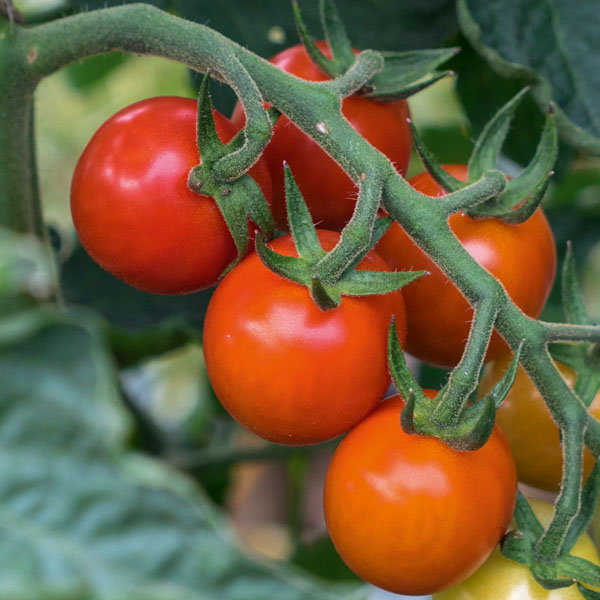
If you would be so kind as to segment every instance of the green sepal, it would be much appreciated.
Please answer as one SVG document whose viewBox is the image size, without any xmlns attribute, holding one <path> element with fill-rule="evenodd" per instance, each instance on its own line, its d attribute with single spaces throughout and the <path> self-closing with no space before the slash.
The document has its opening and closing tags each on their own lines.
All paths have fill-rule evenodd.
<svg viewBox="0 0 600 600">
<path fill-rule="evenodd" d="M 407 402 L 412 389 L 412 393 L 413 398 L 417 393 L 421 398 L 426 398 L 421 389 L 418 383 L 408 367 L 396 331 L 395 319 L 392 319 L 388 330 L 388 341 L 387 348 L 388 364 L 393 381 L 396 387 L 406 402 Z"/>
<path fill-rule="evenodd" d="M 476 180 L 482 175 L 484 171 L 495 168 L 501 149 L 509 129 L 516 108 L 530 88 L 525 88 L 519 92 L 502 107 L 498 111 L 486 125 L 482 131 L 476 143 L 468 164 L 468 180 Z"/>
<path fill-rule="evenodd" d="M 540 204 L 548 186 L 558 151 L 558 139 L 553 111 L 551 109 L 547 116 L 544 128 L 534 156 L 526 168 L 516 177 L 508 181 L 505 191 L 494 201 L 480 205 L 468 211 L 471 216 L 483 216 L 500 218 L 506 222 L 516 224 L 524 222 L 533 214 Z"/>
<path fill-rule="evenodd" d="M 550 590 L 559 589 L 571 586 L 576 582 L 573 578 L 566 578 L 558 576 L 557 567 L 558 560 L 552 565 L 540 562 L 534 562 L 530 564 L 530 571 L 537 583 L 545 589 Z"/>
<path fill-rule="evenodd" d="M 600 592 L 589 589 L 582 585 L 583 584 L 578 583 L 577 586 L 578 590 L 586 600 L 600 600 Z"/>
<path fill-rule="evenodd" d="M 486 443 L 490 436 L 494 426 L 496 409 L 495 402 L 490 398 L 483 398 L 474 404 L 465 406 L 461 414 L 460 420 L 455 426 L 438 428 L 433 421 L 419 427 L 424 433 L 428 433 L 440 439 L 452 448 L 462 451 L 470 451 L 479 449 Z"/>
<path fill-rule="evenodd" d="M 561 575 L 565 575 L 582 583 L 596 587 L 600 587 L 600 567 L 592 562 L 580 557 L 569 555 L 559 559 L 559 567 Z"/>
<path fill-rule="evenodd" d="M 535 540 L 530 536 L 528 536 L 521 531 L 509 531 L 504 537 L 501 543 L 501 550 L 503 555 L 521 564 L 529 565 L 533 560 L 533 547 Z"/>
<path fill-rule="evenodd" d="M 398 272 L 378 271 L 354 270 L 347 270 L 335 285 L 343 295 L 354 296 L 359 296 L 383 294 L 389 293 L 400 289 L 406 285 L 414 281 L 426 273 L 426 271 L 402 271 Z"/>
<path fill-rule="evenodd" d="M 321 246 L 308 208 L 297 185 L 292 172 L 288 164 L 284 162 L 284 175 L 286 203 L 288 218 L 288 224 L 299 256 L 316 262 L 324 256 L 325 252 Z"/>
<path fill-rule="evenodd" d="M 583 325 L 591 325 L 591 321 L 587 313 L 583 300 L 581 288 L 578 280 L 571 242 L 567 242 L 567 249 L 561 274 L 561 295 L 564 313 L 568 323 Z"/>
<path fill-rule="evenodd" d="M 402 52 L 382 52 L 384 59 L 384 66 L 383 70 L 374 75 L 364 88 L 365 96 L 382 101 L 393 101 L 403 99 L 412 95 L 445 77 L 453 75 L 453 71 L 448 70 L 440 71 L 434 70 L 441 64 L 453 57 L 461 49 L 457 48 L 444 48 L 440 49 L 415 50 Z"/>
<path fill-rule="evenodd" d="M 467 183 L 459 180 L 446 171 L 429 150 L 423 141 L 417 129 L 412 121 L 410 121 L 414 145 L 421 160 L 427 171 L 438 184 L 448 193 L 454 192 L 466 187 Z"/>
<path fill-rule="evenodd" d="M 209 91 L 209 85 L 211 77 L 208 70 L 206 74 L 202 79 L 199 89 L 198 97 L 196 129 L 197 145 L 203 162 L 211 165 L 227 154 L 226 145 L 222 143 L 217 133 Z"/>
<path fill-rule="evenodd" d="M 580 509 L 576 516 L 571 523 L 563 544 L 563 548 L 565 552 L 569 552 L 573 546 L 587 528 L 594 514 L 600 492 L 600 464 L 597 459 L 594 466 L 583 487 L 581 495 Z"/>
<path fill-rule="evenodd" d="M 553 343 L 548 346 L 549 352 L 553 360 L 564 364 L 576 370 L 578 369 L 581 359 L 581 347 L 582 346 L 568 343 Z"/>
<path fill-rule="evenodd" d="M 311 278 L 310 290 L 311 296 L 313 300 L 321 310 L 325 311 L 335 309 L 342 301 L 341 295 L 337 289 L 322 283 L 319 278 L 315 277 Z"/>
<path fill-rule="evenodd" d="M 313 63 L 324 73 L 332 78 L 334 78 L 342 74 L 345 70 L 339 63 L 326 57 L 317 46 L 314 40 L 308 31 L 300 10 L 297 0 L 292 0 L 292 7 L 297 29 L 300 39 Z"/>
<path fill-rule="evenodd" d="M 354 63 L 355 58 L 351 42 L 333 0 L 320 0 L 320 11 L 321 21 L 326 40 L 331 50 L 333 61 L 341 67 L 343 73 Z"/>
<path fill-rule="evenodd" d="M 517 490 L 516 501 L 514 512 L 514 518 L 520 531 L 525 534 L 530 533 L 533 537 L 534 543 L 542 535 L 544 531 L 542 526 L 526 498 L 525 497 L 520 490 Z"/>
<path fill-rule="evenodd" d="M 408 434 L 417 434 L 414 422 L 414 413 L 416 401 L 416 395 L 413 389 L 409 388 L 406 396 L 404 397 L 405 401 L 405 405 L 402 410 L 400 420 L 403 431 Z"/>
<path fill-rule="evenodd" d="M 237 256 L 227 267 L 219 277 L 223 278 L 247 253 L 249 244 L 248 218 L 255 223 L 267 237 L 273 237 L 275 228 L 269 206 L 258 185 L 247 173 L 232 182 L 224 182 L 216 179 L 213 168 L 220 159 L 237 149 L 221 142 L 217 134 L 209 91 L 210 73 L 207 73 L 201 83 L 199 91 L 197 121 L 196 127 L 198 147 L 202 163 L 192 169 L 188 178 L 188 187 L 197 193 L 211 196 L 215 201 L 228 227 L 237 250 Z"/>
<path fill-rule="evenodd" d="M 518 369 L 520 356 L 524 341 L 522 340 L 515 353 L 508 367 L 502 377 L 494 386 L 491 391 L 486 394 L 484 398 L 489 398 L 494 401 L 496 409 L 499 408 L 505 399 L 514 381 Z"/>
<path fill-rule="evenodd" d="M 261 236 L 256 236 L 255 241 L 255 249 L 262 263 L 269 269 L 280 276 L 310 288 L 312 284 L 312 280 L 307 269 L 305 261 L 301 259 L 291 256 L 285 256 L 278 253 L 269 248 Z"/>
</svg>

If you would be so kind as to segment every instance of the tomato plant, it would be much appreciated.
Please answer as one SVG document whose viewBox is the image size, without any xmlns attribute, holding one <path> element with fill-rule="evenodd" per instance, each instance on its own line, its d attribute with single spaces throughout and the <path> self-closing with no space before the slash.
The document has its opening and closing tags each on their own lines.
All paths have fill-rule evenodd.
<svg viewBox="0 0 600 600">
<path fill-rule="evenodd" d="M 214 285 L 221 274 L 237 255 L 233 240 L 217 205 L 211 197 L 193 192 L 187 185 L 189 171 L 200 162 L 196 138 L 197 101 L 180 97 L 155 97 L 127 106 L 107 120 L 92 137 L 77 163 L 71 189 L 71 207 L 74 224 L 81 242 L 88 252 L 103 268 L 133 286 L 149 292 L 164 294 L 178 294 L 196 291 Z M 269 201 L 271 193 L 270 178 L 265 164 L 261 160 L 250 172 Z M 232 138 L 237 130 L 227 118 L 215 111 L 214 115 L 218 134 L 224 143 Z"/>
<path fill-rule="evenodd" d="M 474 574 L 459 585 L 434 595 L 434 600 L 516 600 L 520 598 L 531 600 L 580 600 L 584 598 L 575 585 L 564 588 L 549 590 L 543 588 L 536 582 L 526 565 L 521 564 L 504 557 L 497 546 L 486 561 Z M 573 546 L 570 553 L 575 556 L 583 558 L 596 564 L 600 564 L 600 557 L 589 535 L 584 533 Z M 547 528 L 553 513 L 552 505 L 541 500 L 529 499 L 529 502 L 541 524 Z"/>
<path fill-rule="evenodd" d="M 264 153 L 270 171 L 273 184 L 273 217 L 280 228 L 287 229 L 284 187 L 283 160 L 289 164 L 309 208 L 314 222 L 323 229 L 340 230 L 352 216 L 356 199 L 357 189 L 349 177 L 334 160 L 311 139 L 285 117 L 281 116 L 274 129 L 273 136 Z M 391 160 L 401 174 L 406 173 L 411 151 L 411 134 L 408 122 L 409 112 L 406 101 L 383 102 L 351 95 L 342 101 L 342 113 L 350 123 L 362 136 Z M 287 72 L 309 81 L 325 81 L 329 78 L 312 62 L 303 45 L 295 45 L 270 58 L 270 62 Z M 242 107 L 238 102 L 232 117 L 233 122 L 240 127 L 245 120 Z M 330 57 L 329 49 L 324 42 L 317 42 L 319 49 Z"/>
<path fill-rule="evenodd" d="M 390 381 L 387 368 L 386 335 L 392 315 L 396 317 L 398 335 L 403 340 L 405 336 L 404 305 L 400 291 L 378 296 L 344 297 L 337 308 L 324 312 L 317 307 L 305 287 L 278 276 L 264 266 L 254 252 L 248 256 L 223 279 L 212 298 L 207 311 L 204 332 L 204 348 L 207 371 L 217 397 L 232 416 L 247 428 L 268 440 L 288 444 L 310 444 L 330 439 L 346 431 L 372 410 L 384 395 Z M 297 255 L 292 238 L 288 235 L 271 243 L 270 248 L 284 255 Z M 359 268 L 375 271 L 387 270 L 386 262 L 371 251 L 363 260 Z M 319 240 L 324 249 L 332 249 L 340 236 L 334 232 L 319 230 Z"/>
<path fill-rule="evenodd" d="M 506 435 L 514 455 L 520 480 L 530 485 L 551 491 L 558 491 L 562 477 L 563 463 L 559 430 L 551 416 L 541 394 L 522 367 L 519 367 L 515 380 L 503 403 L 498 410 L 496 418 Z M 511 356 L 505 355 L 487 365 L 482 376 L 479 393 L 482 395 L 488 392 L 502 376 L 509 364 Z M 568 366 L 558 363 L 558 368 L 562 376 L 572 389 L 577 376 L 576 372 Z M 584 475 L 588 475 L 594 464 L 593 456 L 586 447 L 584 451 Z M 600 391 L 588 409 L 596 419 L 600 418 Z"/>
<path fill-rule="evenodd" d="M 503 534 L 511 519 L 516 493 L 516 471 L 509 444 L 497 425 L 488 441 L 479 451 L 457 452 L 435 438 L 405 434 L 400 425 L 400 415 L 405 402 L 397 395 L 384 402 L 346 436 L 334 454 L 326 478 L 324 497 L 326 524 L 333 542 L 343 560 L 363 579 L 392 592 L 416 595 L 436 592 L 461 581 L 475 571 L 486 559 Z M 427 394 L 433 398 L 436 393 L 428 389 Z"/>
<path fill-rule="evenodd" d="M 543 212 L 539 208 L 528 220 L 520 224 L 510 224 L 494 218 L 473 218 L 461 212 L 453 213 L 448 220 L 451 230 L 470 254 L 488 271 L 502 283 L 511 299 L 530 317 L 538 317 L 550 292 L 556 269 L 556 254 L 553 235 Z M 455 366 L 461 357 L 468 335 L 473 312 L 465 298 L 436 265 L 412 240 L 398 224 L 394 223 L 377 246 L 377 252 L 382 255 L 392 268 L 399 270 L 426 270 L 431 273 L 408 285 L 404 290 L 408 322 L 407 351 L 424 361 L 447 367 Z M 421 173 L 410 180 L 410 185 L 427 196 L 442 196 L 444 192 L 428 173 Z M 507 347 L 497 332 L 493 333 L 485 359 L 490 360 L 507 351 Z M 466 165 L 446 165 L 446 170 L 460 180 L 466 180 Z"/>
</svg>

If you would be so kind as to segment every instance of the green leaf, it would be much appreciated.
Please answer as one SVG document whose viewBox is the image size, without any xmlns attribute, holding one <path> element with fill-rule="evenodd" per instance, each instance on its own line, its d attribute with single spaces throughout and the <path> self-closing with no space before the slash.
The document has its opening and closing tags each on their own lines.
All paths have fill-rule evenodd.
<svg viewBox="0 0 600 600">
<path fill-rule="evenodd" d="M 495 71 L 506 78 L 526 78 L 533 84 L 532 92 L 539 106 L 544 110 L 551 100 L 557 104 L 557 122 L 561 138 L 569 144 L 596 154 L 600 154 L 600 108 L 596 100 L 600 93 L 600 80 L 597 76 L 597 33 L 600 28 L 600 5 L 593 0 L 583 0 L 574 4 L 566 0 L 544 3 L 533 0 L 509 0 L 495 4 L 483 3 L 472 0 L 459 0 L 458 5 L 459 23 L 464 34 Z"/>
<path fill-rule="evenodd" d="M 118 403 L 116 375 L 92 321 L 84 319 L 41 313 L 38 329 L 25 331 L 18 344 L 0 350 L 0 522 L 0 598 L 12 599 L 159 600 L 251 600 L 258 598 L 276 598 L 285 600 L 363 598 L 367 595 L 362 586 L 317 583 L 292 569 L 250 561 L 240 550 L 222 518 L 192 482 L 156 462 L 126 452 L 124 448 L 130 420 Z"/>
<path fill-rule="evenodd" d="M 585 325 L 591 324 L 583 300 L 581 288 L 578 281 L 572 249 L 572 244 L 569 242 L 567 246 L 567 252 L 564 261 L 561 276 L 561 293 L 564 311 L 567 321 L 574 324 Z"/>
</svg>

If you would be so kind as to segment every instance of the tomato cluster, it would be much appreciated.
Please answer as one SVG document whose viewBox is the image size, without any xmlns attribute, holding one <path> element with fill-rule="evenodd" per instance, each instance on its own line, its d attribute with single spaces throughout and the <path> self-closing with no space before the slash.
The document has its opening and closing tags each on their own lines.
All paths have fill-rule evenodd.
<svg viewBox="0 0 600 600">
<path fill-rule="evenodd" d="M 378 586 L 399 593 L 422 594 L 440 591 L 469 577 L 485 561 L 508 527 L 515 501 L 517 473 L 509 442 L 516 452 L 519 475 L 538 486 L 555 488 L 560 466 L 555 439 L 546 481 L 529 477 L 521 459 L 519 428 L 535 410 L 507 399 L 498 420 L 508 431 L 508 442 L 498 425 L 485 445 L 472 453 L 455 450 L 436 439 L 404 433 L 399 421 L 404 402 L 398 395 L 382 402 L 390 383 L 387 361 L 387 330 L 393 317 L 400 344 L 419 359 L 442 366 L 456 366 L 463 351 L 473 313 L 467 301 L 396 222 L 356 268 L 373 271 L 424 270 L 429 274 L 395 293 L 343 298 L 338 307 L 324 312 L 316 306 L 307 288 L 271 272 L 253 251 L 219 282 L 207 311 L 203 339 L 207 371 L 218 399 L 235 419 L 262 438 L 282 444 L 314 444 L 349 432 L 334 454 L 326 480 L 324 502 L 327 527 L 339 554 L 358 575 Z M 135 287 L 154 293 L 175 294 L 191 292 L 214 285 L 236 256 L 236 246 L 214 199 L 188 189 L 188 173 L 201 161 L 196 140 L 197 103 L 189 98 L 152 98 L 129 106 L 110 118 L 92 137 L 74 172 L 71 201 L 73 219 L 82 244 L 101 266 Z M 282 162 L 288 162 L 315 223 L 323 250 L 332 250 L 354 209 L 356 189 L 352 181 L 319 146 L 282 115 L 262 159 L 249 171 L 271 205 L 276 224 L 287 229 Z M 471 255 L 503 284 L 509 296 L 527 315 L 538 317 L 554 279 L 556 259 L 552 234 L 540 209 L 521 225 L 456 213 L 449 218 L 449 227 Z M 380 102 L 361 97 L 345 98 L 341 110 L 352 126 L 393 162 L 400 173 L 405 174 L 412 146 L 406 101 Z M 309 59 L 303 46 L 295 46 L 271 59 L 272 63 L 301 78 L 316 81 L 328 79 Z M 244 114 L 238 105 L 232 122 L 214 111 L 217 134 L 225 143 L 243 126 Z M 426 172 L 409 181 L 414 188 L 431 197 L 445 193 Z M 282 256 L 298 256 L 291 234 L 270 241 L 269 248 Z M 507 352 L 505 342 L 494 332 L 486 357 L 488 361 Z M 513 393 L 519 396 L 534 396 L 519 373 Z M 496 363 L 483 381 L 497 381 L 506 363 Z M 466 166 L 452 165 L 445 168 L 458 179 L 466 179 Z"/>
</svg>

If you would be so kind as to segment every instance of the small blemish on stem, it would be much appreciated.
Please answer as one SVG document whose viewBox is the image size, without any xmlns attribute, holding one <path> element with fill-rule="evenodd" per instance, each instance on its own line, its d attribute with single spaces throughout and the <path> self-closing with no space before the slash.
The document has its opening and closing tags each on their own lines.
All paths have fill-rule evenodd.
<svg viewBox="0 0 600 600">
<path fill-rule="evenodd" d="M 27 60 L 29 64 L 32 64 L 37 58 L 38 54 L 38 50 L 37 46 L 33 46 L 29 51 L 27 55 Z"/>
<path fill-rule="evenodd" d="M 329 132 L 328 128 L 324 122 L 320 122 L 315 126 L 318 132 L 322 134 L 327 135 Z"/>
</svg>

